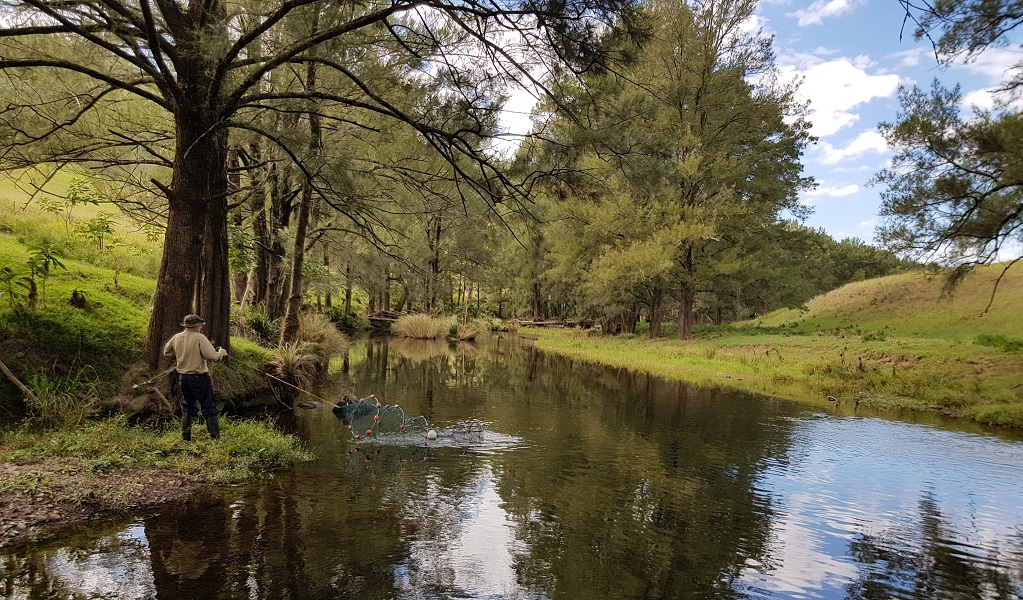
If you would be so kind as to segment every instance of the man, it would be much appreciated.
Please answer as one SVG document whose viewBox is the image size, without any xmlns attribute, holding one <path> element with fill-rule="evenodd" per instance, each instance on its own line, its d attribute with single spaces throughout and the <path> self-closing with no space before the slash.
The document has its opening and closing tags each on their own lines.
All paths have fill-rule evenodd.
<svg viewBox="0 0 1023 600">
<path fill-rule="evenodd" d="M 201 411 L 211 438 L 215 440 L 220 439 L 218 411 L 208 368 L 207 361 L 219 361 L 228 356 L 227 351 L 221 347 L 215 348 L 206 336 L 200 331 L 205 322 L 199 315 L 190 314 L 184 318 L 182 324 L 184 330 L 174 335 L 165 346 L 163 355 L 174 358 L 179 379 L 182 409 L 182 440 L 191 441 L 191 429 L 194 418 Z"/>
</svg>

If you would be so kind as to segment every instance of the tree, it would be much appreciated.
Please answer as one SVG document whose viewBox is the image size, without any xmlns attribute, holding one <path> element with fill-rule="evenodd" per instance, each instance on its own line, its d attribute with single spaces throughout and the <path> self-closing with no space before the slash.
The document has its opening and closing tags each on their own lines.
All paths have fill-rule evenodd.
<svg viewBox="0 0 1023 600">
<path fill-rule="evenodd" d="M 331 122 L 359 124 L 366 117 L 391 119 L 417 131 L 438 154 L 456 166 L 455 175 L 466 185 L 488 196 L 505 187 L 505 194 L 522 196 L 521 188 L 504 176 L 481 146 L 478 123 L 501 108 L 493 92 L 509 81 L 532 79 L 528 55 L 546 54 L 546 60 L 565 61 L 582 70 L 596 61 L 592 39 L 629 5 L 625 0 L 586 0 L 495 4 L 484 0 L 327 3 L 320 0 L 283 0 L 228 5 L 225 1 L 110 0 L 100 4 L 74 0 L 0 0 L 0 70 L 11 80 L 48 78 L 51 87 L 7 100 L 0 123 L 0 137 L 9 140 L 3 166 L 9 168 L 71 159 L 85 165 L 147 163 L 170 170 L 169 182 L 153 179 L 167 201 L 164 251 L 143 352 L 151 366 L 158 366 L 163 341 L 177 329 L 180 318 L 191 306 L 210 321 L 209 335 L 225 346 L 229 338 L 230 278 L 227 228 L 229 185 L 227 174 L 229 130 L 246 130 L 283 148 L 308 181 L 314 172 L 301 166 L 301 156 L 273 132 L 260 127 L 257 115 L 292 112 L 294 100 L 316 100 Z M 406 86 L 431 77 L 443 79 L 448 100 L 463 107 L 464 119 L 436 120 L 431 104 L 411 103 L 390 80 L 377 81 L 361 68 L 364 56 L 401 67 Z M 336 86 L 274 88 L 272 74 L 281 69 L 298 69 L 312 62 L 335 76 Z M 139 127 L 128 133 L 118 127 L 104 131 L 98 113 L 130 112 Z M 343 38 L 346 53 L 310 52 L 314 49 Z M 81 149 L 67 141 L 71 138 L 91 140 Z M 139 118 L 139 102 L 156 119 Z M 82 134 L 90 127 L 102 133 L 97 139 Z M 317 196 L 330 196 L 329 189 L 317 186 Z M 151 127 L 162 119 L 169 127 Z M 148 121 L 153 134 L 140 124 Z"/>
<path fill-rule="evenodd" d="M 796 194 L 813 183 L 802 176 L 799 158 L 810 138 L 792 87 L 777 82 L 769 39 L 743 29 L 757 4 L 748 0 L 709 0 L 679 4 L 647 3 L 653 34 L 642 46 L 629 49 L 635 60 L 615 73 L 592 75 L 585 88 L 571 83 L 563 88 L 570 101 L 587 106 L 586 126 L 567 118 L 555 119 L 549 153 L 562 165 L 579 173 L 557 193 L 576 196 L 579 208 L 573 219 L 564 219 L 559 226 L 575 228 L 572 236 L 557 236 L 562 240 L 592 240 L 588 252 L 570 259 L 581 264 L 590 289 L 606 296 L 642 295 L 633 299 L 658 316 L 667 293 L 678 302 L 678 331 L 680 338 L 691 338 L 699 295 L 712 289 L 722 249 L 742 242 L 742 232 L 756 230 L 776 220 L 783 210 L 800 212 Z M 631 301 L 621 308 L 631 311 Z"/>
<path fill-rule="evenodd" d="M 1019 250 L 1023 237 L 1023 171 L 1018 167 L 1023 156 L 1023 145 L 1019 141 L 1023 128 L 1021 112 L 1007 103 L 993 110 L 976 110 L 972 117 L 962 116 L 962 96 L 958 87 L 946 88 L 935 81 L 928 93 L 915 86 L 899 88 L 901 110 L 895 122 L 879 124 L 880 130 L 895 153 L 891 166 L 879 172 L 872 181 L 887 188 L 882 195 L 880 238 L 888 248 L 913 258 L 925 258 L 953 268 L 947 281 L 954 287 L 974 266 L 1003 259 L 1008 252 L 1017 256 L 1006 265 L 1006 269 L 1021 258 Z M 946 65 L 957 59 L 972 60 L 991 46 L 1009 45 L 1011 32 L 1023 21 L 1020 2 L 989 2 L 981 0 L 954 0 L 922 5 L 902 0 L 908 18 L 915 22 L 914 37 L 931 39 L 938 61 Z M 1015 92 L 1023 83 L 1023 63 L 1010 69 L 1000 91 Z"/>
<path fill-rule="evenodd" d="M 967 121 L 960 114 L 961 97 L 958 87 L 948 90 L 935 81 L 929 95 L 914 87 L 899 90 L 902 108 L 895 123 L 882 123 L 879 128 L 894 152 L 891 166 L 878 173 L 872 182 L 886 187 L 880 212 L 884 222 L 878 229 L 880 239 L 892 251 L 912 258 L 933 260 L 954 267 L 949 283 L 953 286 L 975 266 L 998 260 L 1008 251 L 1016 252 L 1023 241 L 1023 170 L 1020 166 L 1023 155 L 1023 115 L 1008 111 L 996 113 L 981 110 L 974 119 Z"/>
</svg>

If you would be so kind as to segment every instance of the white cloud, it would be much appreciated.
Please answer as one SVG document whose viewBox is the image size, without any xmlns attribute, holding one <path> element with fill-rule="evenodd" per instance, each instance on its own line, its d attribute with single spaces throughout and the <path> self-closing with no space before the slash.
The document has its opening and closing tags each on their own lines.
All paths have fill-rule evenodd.
<svg viewBox="0 0 1023 600">
<path fill-rule="evenodd" d="M 969 112 L 974 112 L 974 107 L 983 110 L 990 110 L 995 108 L 996 100 L 996 96 L 992 88 L 986 88 L 973 91 L 968 93 L 963 96 L 961 103 L 963 110 Z"/>
<path fill-rule="evenodd" d="M 855 9 L 858 3 L 854 0 L 815 0 L 808 8 L 795 11 L 786 16 L 797 16 L 799 26 L 817 25 L 821 25 L 824 19 L 841 15 L 850 12 Z"/>
<path fill-rule="evenodd" d="M 860 186 L 856 184 L 849 184 L 841 187 L 831 186 L 820 186 L 810 191 L 804 192 L 803 195 L 811 198 L 822 197 L 842 197 L 852 195 L 860 191 Z"/>
<path fill-rule="evenodd" d="M 887 143 L 881 134 L 875 130 L 870 130 L 862 133 L 843 148 L 837 148 L 828 142 L 821 142 L 820 146 L 823 156 L 820 161 L 823 164 L 839 164 L 862 156 L 869 153 L 881 154 L 887 151 Z"/>
<path fill-rule="evenodd" d="M 924 48 L 914 48 L 909 50 L 893 53 L 888 56 L 896 61 L 897 66 L 904 67 L 916 67 L 920 65 L 921 58 L 924 52 Z"/>
<path fill-rule="evenodd" d="M 803 78 L 799 93 L 802 100 L 810 100 L 811 114 L 809 118 L 812 124 L 811 133 L 819 137 L 826 137 L 855 124 L 860 116 L 852 110 L 856 107 L 877 98 L 895 96 L 900 80 L 896 74 L 870 75 L 865 69 L 869 61 L 861 56 L 852 60 L 844 58 L 813 64 L 801 70 L 793 66 L 782 67 L 781 71 L 795 78 Z M 809 62 L 806 55 L 797 57 L 805 64 Z"/>
<path fill-rule="evenodd" d="M 499 127 L 502 131 L 495 139 L 495 148 L 498 153 L 508 157 L 512 156 L 517 150 L 524 136 L 532 130 L 531 112 L 537 103 L 540 93 L 531 87 L 513 87 L 508 90 L 509 94 L 500 118 Z"/>
<path fill-rule="evenodd" d="M 876 218 L 862 221 L 859 224 L 861 230 L 868 230 L 872 231 L 876 226 L 879 221 Z"/>
<path fill-rule="evenodd" d="M 975 74 L 986 76 L 992 84 L 998 84 L 1004 82 L 1011 75 L 1010 71 L 1017 69 L 1021 59 L 1019 51 L 1011 48 L 988 48 L 979 56 L 967 63 L 960 61 L 953 65 L 952 69 L 962 69 Z"/>
<path fill-rule="evenodd" d="M 773 35 L 777 33 L 769 26 L 767 19 L 760 15 L 752 15 L 740 24 L 740 30 L 746 33 L 754 33 L 758 31 L 762 31 L 767 35 Z"/>
</svg>

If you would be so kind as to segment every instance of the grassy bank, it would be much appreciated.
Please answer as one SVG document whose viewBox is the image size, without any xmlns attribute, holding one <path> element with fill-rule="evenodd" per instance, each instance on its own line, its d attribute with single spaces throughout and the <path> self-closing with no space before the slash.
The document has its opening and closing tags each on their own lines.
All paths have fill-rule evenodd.
<svg viewBox="0 0 1023 600">
<path fill-rule="evenodd" d="M 212 441 L 201 426 L 195 429 L 193 442 L 183 442 L 175 425 L 163 429 L 129 426 L 123 416 L 39 432 L 23 429 L 0 434 L 0 543 L 0 547 L 31 542 L 60 532 L 58 526 L 180 498 L 207 484 L 228 484 L 244 481 L 312 458 L 295 438 L 276 432 L 269 424 L 222 419 L 222 440 Z"/>
<path fill-rule="evenodd" d="M 222 441 L 211 440 L 201 425 L 194 428 L 195 443 L 183 442 L 176 424 L 162 429 L 129 426 L 122 416 L 76 426 L 43 432 L 13 431 L 0 436 L 0 454 L 7 460 L 18 463 L 43 464 L 53 461 L 62 464 L 58 472 L 36 478 L 31 483 L 14 478 L 6 481 L 0 479 L 0 493 L 11 490 L 52 485 L 69 476 L 85 476 L 106 473 L 126 468 L 151 469 L 166 469 L 185 480 L 196 483 L 236 483 L 250 478 L 254 475 L 285 467 L 310 459 L 310 455 L 300 448 L 297 439 L 278 432 L 266 424 L 222 418 Z M 78 503 L 85 501 L 84 490 L 69 489 L 61 500 Z"/>
<path fill-rule="evenodd" d="M 726 385 L 802 401 L 826 402 L 829 395 L 839 402 L 857 402 L 864 406 L 934 412 L 982 423 L 1023 429 L 1023 319 L 1023 270 L 1010 271 L 986 313 L 993 282 L 1000 269 L 988 266 L 970 277 L 953 297 L 941 297 L 941 282 L 916 273 L 851 284 L 811 301 L 801 310 L 779 311 L 750 322 L 701 329 L 694 341 L 598 336 L 577 330 L 532 329 L 519 332 L 536 338 L 540 349 L 587 361 L 646 372 L 670 379 Z"/>
<path fill-rule="evenodd" d="M 45 213 L 9 188 L 0 187 L 0 356 L 12 375 L 34 393 L 28 397 L 6 376 L 0 377 L 0 499 L 0 546 L 34 535 L 47 526 L 178 497 L 203 484 L 235 483 L 309 459 L 296 438 L 278 433 L 270 423 L 226 418 L 222 421 L 223 442 L 212 442 L 202 426 L 194 427 L 195 443 L 182 442 L 171 404 L 156 389 L 168 394 L 168 379 L 148 369 L 140 359 L 139 345 L 148 324 L 160 244 L 126 222 L 102 221 L 110 226 L 101 239 L 75 227 L 105 217 L 104 208 L 86 204 Z M 239 403 L 270 388 L 260 370 L 271 361 L 272 351 L 245 339 L 232 338 L 232 361 L 216 365 L 213 377 L 219 401 Z M 32 300 L 30 281 L 39 296 Z"/>
</svg>

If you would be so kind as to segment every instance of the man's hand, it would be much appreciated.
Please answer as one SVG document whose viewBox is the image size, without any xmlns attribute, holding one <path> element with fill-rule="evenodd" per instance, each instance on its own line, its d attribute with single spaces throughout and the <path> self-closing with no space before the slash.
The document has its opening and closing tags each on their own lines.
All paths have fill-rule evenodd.
<svg viewBox="0 0 1023 600">
<path fill-rule="evenodd" d="M 221 358 L 225 358 L 229 355 L 228 354 L 227 350 L 222 347 L 217 347 L 217 351 L 221 357 Z"/>
</svg>

